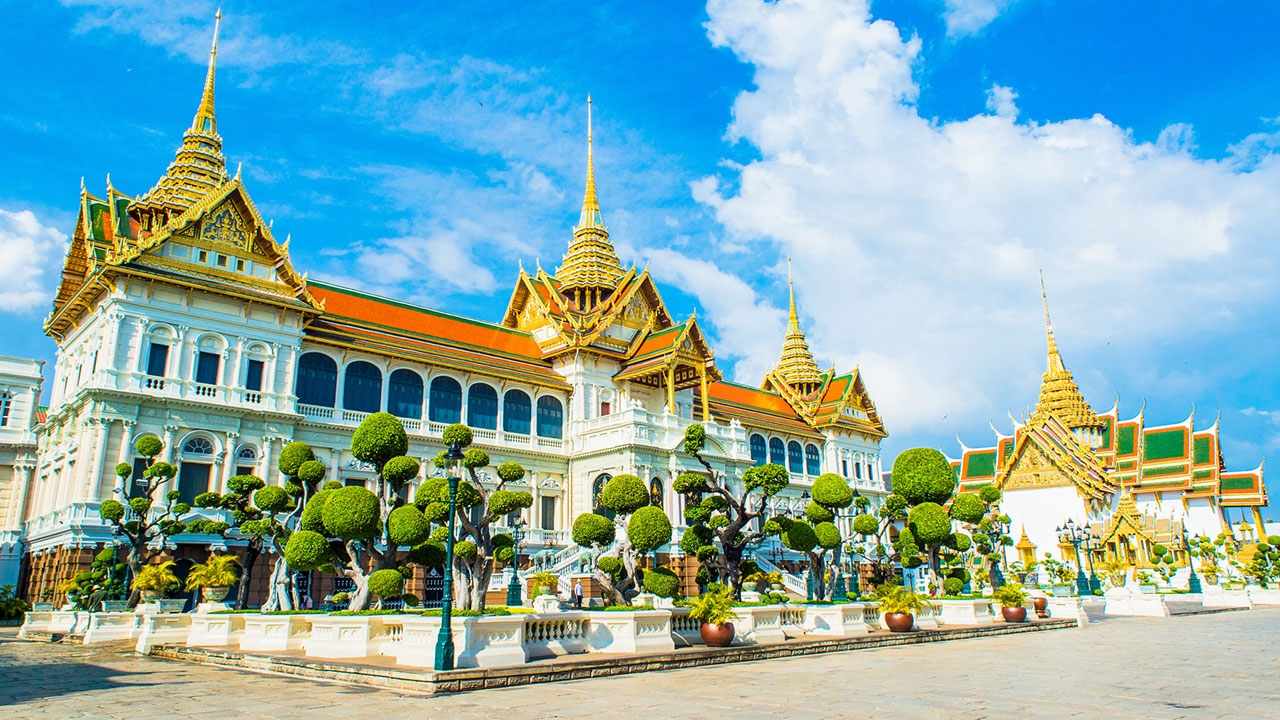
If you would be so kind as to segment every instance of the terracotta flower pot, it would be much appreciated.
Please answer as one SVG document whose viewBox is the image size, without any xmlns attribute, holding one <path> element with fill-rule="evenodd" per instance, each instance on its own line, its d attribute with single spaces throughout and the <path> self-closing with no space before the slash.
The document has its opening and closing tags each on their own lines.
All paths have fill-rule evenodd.
<svg viewBox="0 0 1280 720">
<path fill-rule="evenodd" d="M 912 613 L 884 613 L 883 618 L 884 624 L 893 632 L 907 632 L 911 630 L 914 624 L 914 618 Z"/>
<path fill-rule="evenodd" d="M 1001 606 L 1001 613 L 1005 622 L 1016 623 L 1026 622 L 1027 610 L 1025 606 Z"/>
<path fill-rule="evenodd" d="M 1034 608 L 1037 616 L 1041 618 L 1048 618 L 1048 613 L 1047 611 L 1048 601 L 1047 597 L 1035 597 L 1033 601 Z"/>
<path fill-rule="evenodd" d="M 732 623 L 714 624 L 702 623 L 699 630 L 701 637 L 706 645 L 710 647 L 727 647 L 732 643 L 734 636 L 734 627 Z"/>
<path fill-rule="evenodd" d="M 230 587 L 204 587 L 200 589 L 203 602 L 221 602 L 229 593 Z"/>
</svg>

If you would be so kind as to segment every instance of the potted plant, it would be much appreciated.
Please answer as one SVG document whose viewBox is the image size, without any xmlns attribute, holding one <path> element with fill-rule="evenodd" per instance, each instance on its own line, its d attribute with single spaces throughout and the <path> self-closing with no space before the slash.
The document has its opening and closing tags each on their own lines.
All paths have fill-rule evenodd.
<svg viewBox="0 0 1280 720">
<path fill-rule="evenodd" d="M 550 595 L 555 595 L 558 587 L 559 579 L 557 575 L 553 573 L 545 571 L 541 571 L 533 574 L 533 587 L 536 589 L 535 596 Z"/>
<path fill-rule="evenodd" d="M 733 602 L 730 588 L 724 587 L 702 594 L 691 599 L 688 618 L 700 622 L 699 634 L 708 647 L 726 647 L 732 643 L 734 636 L 734 626 L 730 621 L 734 616 Z"/>
<path fill-rule="evenodd" d="M 996 601 L 1001 604 L 1001 613 L 1005 621 L 1013 623 L 1024 622 L 1028 613 L 1025 604 L 1028 595 L 1025 590 L 1020 584 L 1011 582 L 1003 585 L 995 591 L 993 596 Z"/>
<path fill-rule="evenodd" d="M 239 563 L 239 557 L 230 554 L 222 555 L 212 554 L 204 564 L 194 564 L 189 573 L 186 582 L 186 590 L 190 591 L 200 588 L 202 602 L 221 602 L 238 579 L 236 567 Z"/>
<path fill-rule="evenodd" d="M 156 602 L 179 584 L 179 580 L 172 570 L 174 561 L 166 561 L 161 563 L 148 565 L 136 574 L 131 584 L 131 588 L 139 591 L 143 600 L 147 602 Z"/>
<path fill-rule="evenodd" d="M 914 624 L 914 613 L 918 612 L 926 606 L 927 601 L 924 596 L 900 585 L 892 584 L 885 584 L 878 587 L 876 591 L 884 623 L 892 632 L 906 632 L 911 630 Z"/>
</svg>

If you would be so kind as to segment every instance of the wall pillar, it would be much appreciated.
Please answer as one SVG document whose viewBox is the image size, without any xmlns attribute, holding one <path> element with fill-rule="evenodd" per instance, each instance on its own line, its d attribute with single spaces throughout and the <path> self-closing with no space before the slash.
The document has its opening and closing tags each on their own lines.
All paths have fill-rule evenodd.
<svg viewBox="0 0 1280 720">
<path fill-rule="evenodd" d="M 137 421 L 129 420 L 122 420 L 122 435 L 117 464 L 126 463 L 132 465 L 135 452 L 132 445 L 134 428 Z M 113 489 L 113 495 L 127 496 L 126 480 L 117 474 Z"/>
<path fill-rule="evenodd" d="M 94 446 L 90 462 L 84 473 L 86 480 L 84 487 L 84 500 L 94 500 L 97 496 L 106 455 L 106 445 L 110 427 L 112 420 L 99 418 L 92 421 L 94 428 Z"/>
<path fill-rule="evenodd" d="M 258 467 L 259 475 L 268 486 L 274 485 L 272 473 L 274 438 L 263 436 L 261 442 L 262 451 L 259 468 Z"/>
<path fill-rule="evenodd" d="M 218 492 L 225 494 L 228 490 L 229 479 L 234 475 L 236 464 L 236 443 L 239 437 L 239 432 L 227 432 L 223 458 L 221 480 L 219 484 L 220 488 Z"/>
</svg>

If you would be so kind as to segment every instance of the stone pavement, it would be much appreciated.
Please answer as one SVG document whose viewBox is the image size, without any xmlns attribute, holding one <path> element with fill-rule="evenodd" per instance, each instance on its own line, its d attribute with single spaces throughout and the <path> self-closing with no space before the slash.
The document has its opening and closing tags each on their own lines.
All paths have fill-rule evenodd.
<svg viewBox="0 0 1280 720">
<path fill-rule="evenodd" d="M 1175 618 L 1109 618 L 1082 629 L 986 638 L 548 684 L 438 697 L 425 697 L 158 660 L 105 649 L 17 642 L 11 629 L 0 633 L 0 718 L 318 718 L 323 719 L 473 717 L 562 718 L 820 718 L 1105 718 L 1109 720 L 1181 718 L 1280 719 L 1280 607 L 1250 611 Z"/>
</svg>

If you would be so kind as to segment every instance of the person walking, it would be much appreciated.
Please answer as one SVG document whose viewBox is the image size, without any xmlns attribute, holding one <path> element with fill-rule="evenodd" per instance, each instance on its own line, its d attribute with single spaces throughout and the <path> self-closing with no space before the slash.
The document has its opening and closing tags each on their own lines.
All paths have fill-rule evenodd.
<svg viewBox="0 0 1280 720">
<path fill-rule="evenodd" d="M 573 600 L 575 609 L 581 609 L 583 597 L 583 587 L 580 579 L 575 581 L 573 589 Z"/>
</svg>

